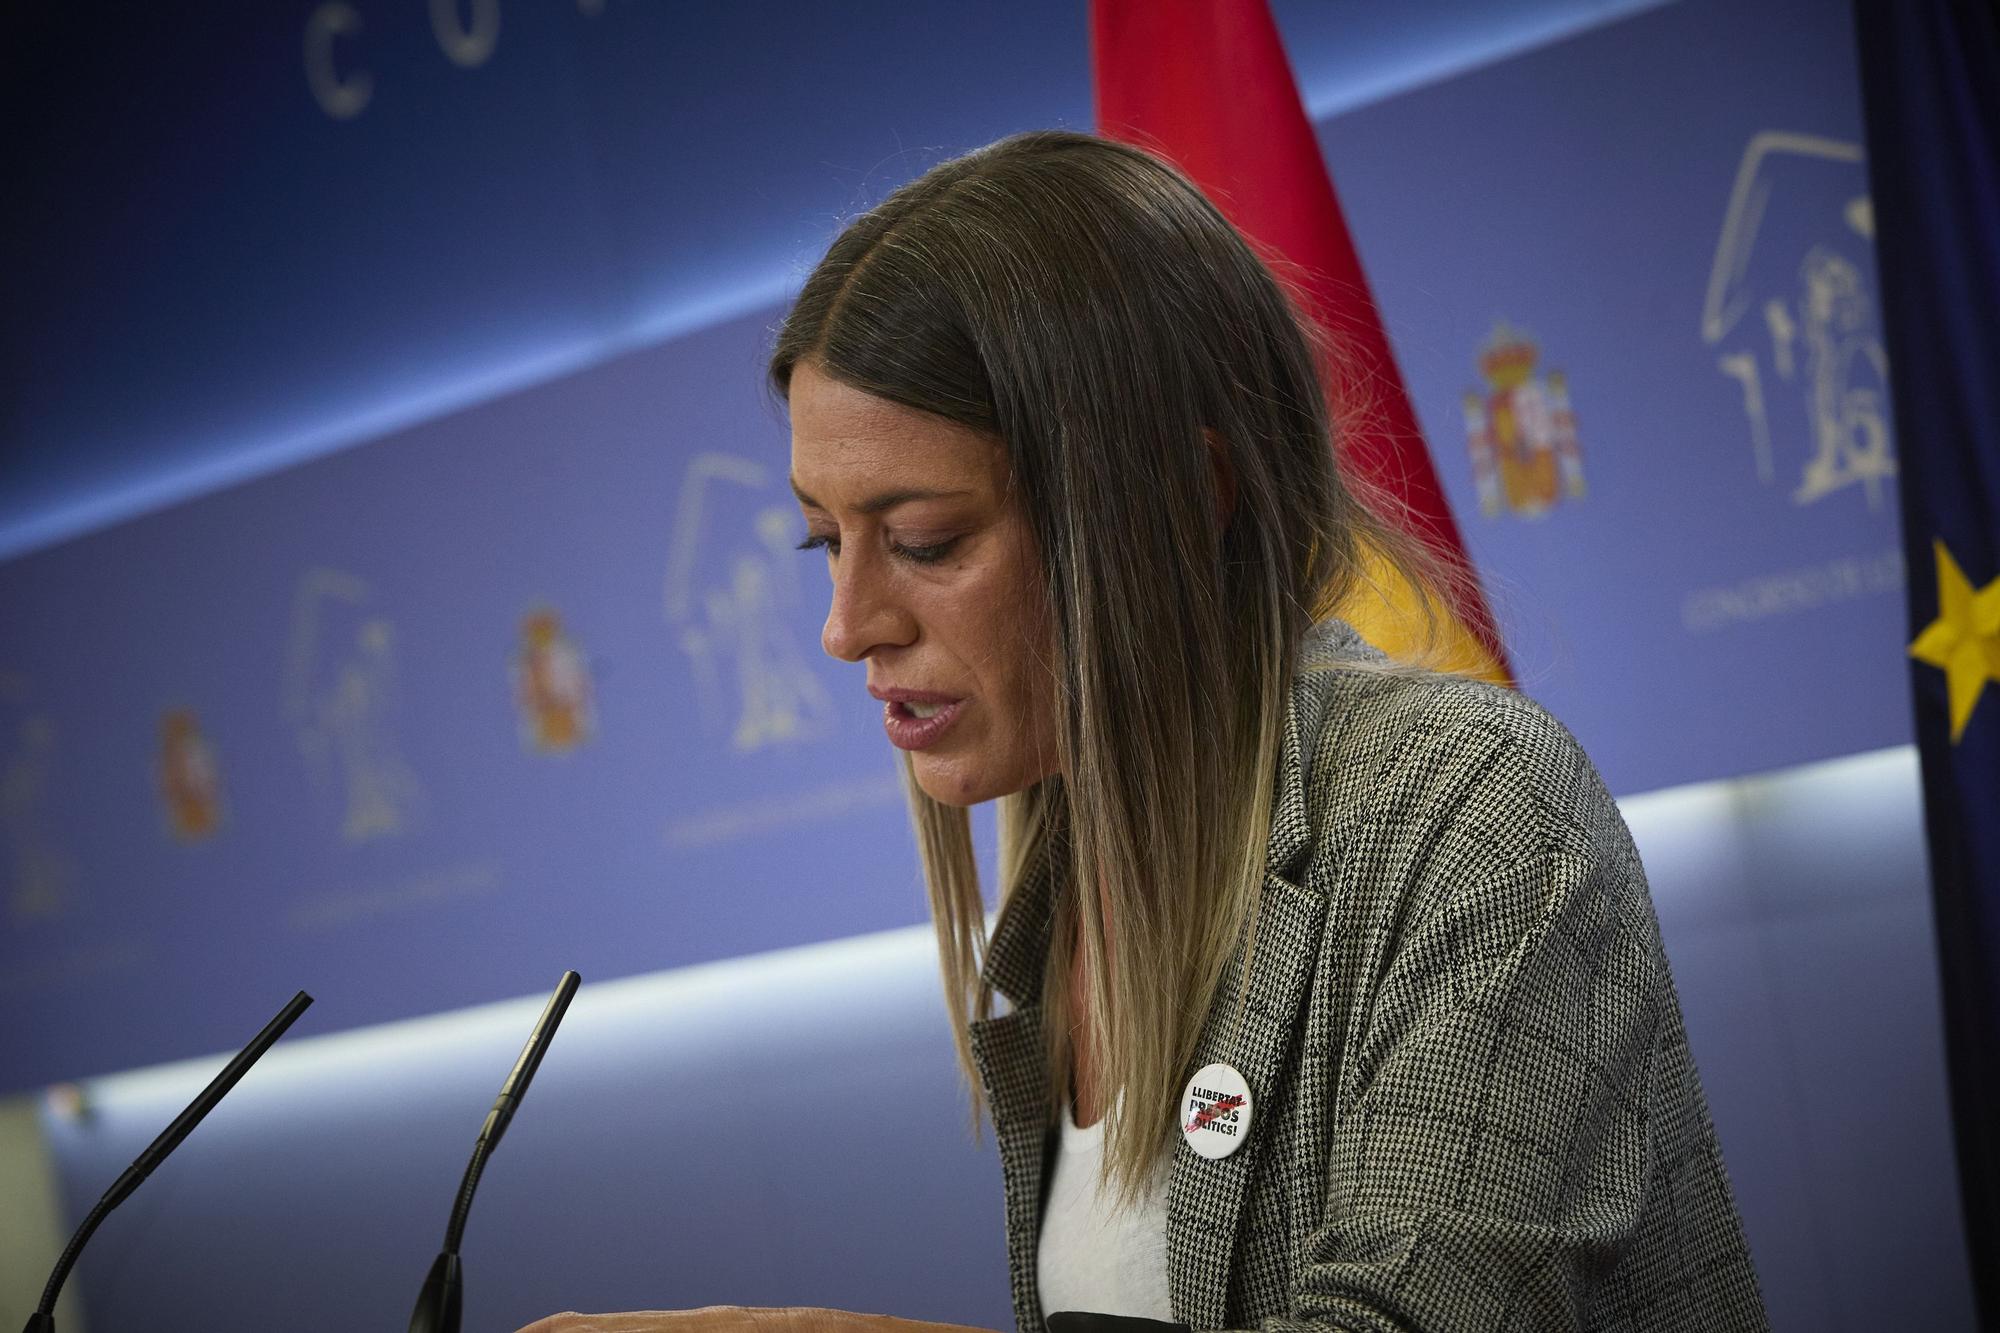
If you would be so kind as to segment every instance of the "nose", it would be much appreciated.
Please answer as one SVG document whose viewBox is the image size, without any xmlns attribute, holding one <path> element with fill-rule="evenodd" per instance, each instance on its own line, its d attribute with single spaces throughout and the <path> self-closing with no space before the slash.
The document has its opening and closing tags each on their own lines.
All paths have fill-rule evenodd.
<svg viewBox="0 0 2000 1333">
<path fill-rule="evenodd" d="M 822 648 L 831 657 L 857 663 L 881 648 L 906 646 L 914 637 L 914 620 L 897 601 L 886 584 L 885 571 L 863 552 L 848 553 L 832 564 L 833 596 L 822 634 Z"/>
</svg>

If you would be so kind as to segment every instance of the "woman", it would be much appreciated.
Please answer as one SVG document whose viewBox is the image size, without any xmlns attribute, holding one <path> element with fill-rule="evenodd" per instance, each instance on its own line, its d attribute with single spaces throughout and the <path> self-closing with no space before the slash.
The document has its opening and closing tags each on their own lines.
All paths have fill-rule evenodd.
<svg viewBox="0 0 2000 1333">
<path fill-rule="evenodd" d="M 1206 1329 L 1762 1329 L 1765 1317 L 1685 1038 L 1638 858 L 1614 805 L 1567 731 L 1518 694 L 1385 661 L 1332 615 L 1362 588 L 1365 551 L 1423 578 L 1423 563 L 1340 482 L 1315 354 L 1278 282 L 1216 210 L 1177 172 L 1142 152 L 1083 135 L 1038 132 L 939 166 L 851 224 L 808 280 L 779 337 L 770 372 L 792 415 L 792 484 L 833 579 L 826 651 L 864 664 L 890 740 L 905 752 L 955 1034 L 1002 1151 L 1015 1317 L 1025 1331 L 1059 1308 L 1148 1316 Z M 549 1329 L 870 1323 L 834 1312 L 721 1310 L 548 1324 Z M 1003 909 L 988 941 L 965 807 L 1001 801 Z"/>
</svg>

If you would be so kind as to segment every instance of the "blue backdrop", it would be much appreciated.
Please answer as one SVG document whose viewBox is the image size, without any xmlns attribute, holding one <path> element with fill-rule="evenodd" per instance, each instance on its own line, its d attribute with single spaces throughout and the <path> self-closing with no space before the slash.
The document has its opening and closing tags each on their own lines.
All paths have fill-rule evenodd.
<svg viewBox="0 0 2000 1333">
<path fill-rule="evenodd" d="M 22 736 L 11 763 L 34 782 L 17 828 L 36 858 L 12 886 L 7 951 L 9 1081 L 30 1082 L 232 1044 L 246 997 L 306 988 L 325 998 L 318 1024 L 355 1025 L 518 994 L 572 964 L 594 980 L 922 920 L 893 761 L 859 672 L 823 658 L 815 627 L 825 574 L 797 543 L 781 419 L 761 397 L 762 316 L 725 325 L 1 567 L 0 598 L 26 634 L 9 644 Z"/>
<path fill-rule="evenodd" d="M 777 303 L 0 567 L 0 762 L 7 774 L 0 1081 L 13 1086 L 230 1046 L 256 1021 L 243 997 L 315 990 L 317 1025 L 367 1023 L 536 990 L 565 965 L 602 978 L 909 923 L 924 914 L 889 757 L 859 679 L 817 651 L 824 574 L 792 545 L 783 420 L 759 380 Z M 1323 139 L 1443 474 L 1495 596 L 1525 686 L 1569 722 L 1621 793 L 1756 770 L 1907 740 L 1901 673 L 1901 577 L 1851 40 L 1842 13 L 1806 1 L 1741 8 L 1689 0 L 1329 121 Z M 525 264 L 593 321 L 655 280 L 584 271 L 641 249 L 631 236 L 690 194 L 572 182 L 596 151 L 629 153 L 624 105 L 658 114 L 629 14 L 619 10 L 544 48 L 525 38 L 506 47 L 596 111 L 585 121 L 512 126 L 506 89 L 482 82 L 433 132 L 510 170 L 372 181 L 413 201 L 403 224 L 387 195 L 356 199 L 366 215 L 448 253 L 451 209 L 506 209 Z M 387 11 L 350 44 L 377 89 L 364 114 L 342 121 L 289 82 L 284 117 L 211 127 L 188 171 L 275 172 L 268 193 L 307 188 L 285 155 L 365 153 L 371 136 L 407 132 L 400 89 L 468 75 L 416 31 L 400 64 Z M 294 293 L 227 282 L 228 222 L 195 209 L 160 244 L 186 246 L 178 272 L 214 291 L 216 322 L 274 357 L 285 353 L 265 321 L 312 317 Z M 124 356 L 171 375 L 177 344 L 139 311 L 103 330 L 108 382 L 125 380 Z M 656 261 L 687 283 L 728 267 L 690 252 Z M 823 220 L 762 219 L 797 236 L 803 263 L 826 235 Z M 64 418 L 34 395 L 63 380 L 50 362 L 27 404 L 45 430 Z M 774 170 L 814 169 L 817 125 Z M 300 245 L 315 237 L 323 199 L 301 204 Z M 216 424 L 259 402 L 253 373 Z M 366 335 L 360 311 L 334 310 L 331 325 Z M 34 355 L 63 356 L 58 331 Z"/>
<path fill-rule="evenodd" d="M 1024 128 L 1090 123 L 1086 7 L 1077 0 L 915 7 L 888 0 L 776 0 L 756 5 L 517 0 L 238 0 L 196 24 L 171 5 L 122 6 L 114 21 L 68 6 L 12 6 L 0 15 L 0 41 L 17 59 L 0 91 L 21 131 L 10 144 L 10 235 L 24 261 L 1 267 L 0 555 L 7 555 L 464 404 L 516 383 L 773 301 L 828 240 L 834 215 L 863 206 L 938 157 Z M 1392 9 L 1280 0 L 1274 5 L 1311 104 L 1323 114 L 1660 2 L 1656 0 L 1440 0 Z"/>
<path fill-rule="evenodd" d="M 921 927 L 855 945 L 809 945 L 924 918 L 878 710 L 816 646 L 824 573 L 790 545 L 783 420 L 760 388 L 761 356 L 786 290 L 774 247 L 802 274 L 835 224 L 935 158 L 1015 129 L 1087 120 L 1083 7 L 1043 0 L 936 21 L 899 4 L 757 23 L 732 6 L 392 6 L 356 0 L 259 9 L 235 25 L 121 13 L 119 35 L 34 10 L 38 120 L 15 203 L 32 261 L 2 272 L 8 505 L 56 496 L 55 461 L 88 455 L 105 473 L 90 505 L 43 504 L 44 533 L 309 456 L 317 460 L 0 565 L 0 1077 L 6 1088 L 235 1047 L 298 985 L 321 1003 L 102 1233 L 73 1281 L 106 1326 L 243 1321 L 340 1330 L 401 1320 L 436 1242 L 477 1119 L 555 974 L 575 965 L 587 985 L 485 1187 L 467 1242 L 473 1323 L 501 1327 L 564 1306 L 807 1301 L 998 1325 L 1006 1316 L 993 1161 L 968 1139 Z M 1908 742 L 1902 596 L 1852 41 L 1841 5 L 1683 0 L 1319 124 L 1426 429 L 1531 691 L 1573 725 L 1620 795 Z M 1627 799 L 1754 1253 L 1780 1331 L 1972 1327 L 1951 1172 L 1914 764 L 1907 749 L 1746 783 Z M 92 1116 L 45 1120 L 73 1217 L 216 1067 L 214 1060 L 91 1084 Z M 1279 1 L 1293 56 L 1322 70 L 1350 51 L 1357 10 Z M 138 451 L 183 451 L 191 470 L 120 493 Z M 690 1086 L 733 1113 L 697 1143 L 678 1135 Z M 1634 5 L 1480 3 L 1479 22 Z M 609 984 L 611 978 L 795 944 L 807 951 Z M 522 994 L 528 1003 L 332 1032 Z M 865 1137 L 847 1133 L 846 1110 L 888 1090 Z M 1412 31 L 1459 6 L 1441 2 L 1384 23 Z M 0 551 L 39 539 L 5 510 Z"/>
</svg>

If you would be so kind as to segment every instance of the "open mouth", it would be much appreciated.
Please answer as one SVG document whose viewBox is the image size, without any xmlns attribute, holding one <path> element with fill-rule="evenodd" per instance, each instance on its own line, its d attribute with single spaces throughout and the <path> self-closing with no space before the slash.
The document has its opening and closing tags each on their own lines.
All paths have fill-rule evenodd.
<svg viewBox="0 0 2000 1333">
<path fill-rule="evenodd" d="M 893 745 L 906 750 L 920 750 L 935 744 L 963 711 L 967 701 L 961 699 L 938 702 L 889 701 L 885 704 L 884 727 Z"/>
</svg>

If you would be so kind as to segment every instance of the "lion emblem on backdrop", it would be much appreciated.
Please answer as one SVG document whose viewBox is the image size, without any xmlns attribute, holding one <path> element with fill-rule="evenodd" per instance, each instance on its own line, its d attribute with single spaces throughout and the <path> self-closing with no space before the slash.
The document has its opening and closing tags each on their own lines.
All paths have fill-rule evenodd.
<svg viewBox="0 0 2000 1333">
<path fill-rule="evenodd" d="M 690 666 L 702 715 L 726 730 L 733 748 L 742 753 L 827 735 L 834 717 L 828 692 L 811 667 L 811 645 L 801 644 L 799 627 L 807 617 L 795 543 L 796 519 L 772 470 L 750 460 L 717 452 L 694 457 L 683 476 L 664 585 L 665 615 Z"/>
<path fill-rule="evenodd" d="M 1752 136 L 1739 163 L 1708 280 L 1701 319 L 1702 338 L 1717 351 L 1717 371 L 1739 385 L 1752 468 L 1761 485 L 1786 488 L 1794 505 L 1813 505 L 1850 488 L 1862 491 L 1870 510 L 1881 507 L 1885 485 L 1897 474 L 1887 396 L 1888 368 L 1873 291 L 1873 214 L 1861 145 L 1813 135 L 1767 131 Z"/>
</svg>

